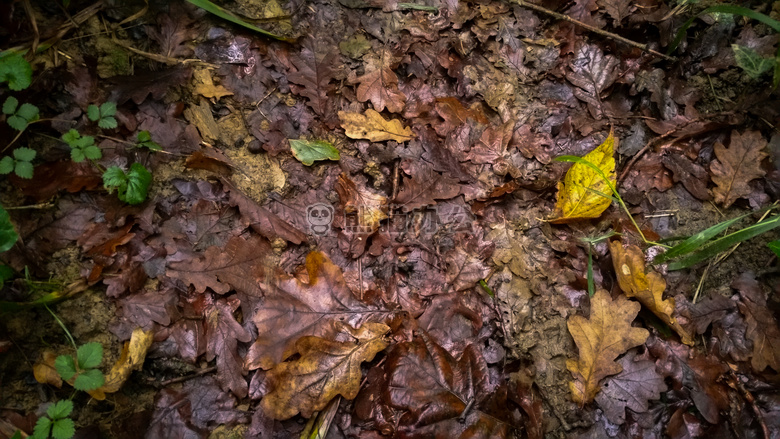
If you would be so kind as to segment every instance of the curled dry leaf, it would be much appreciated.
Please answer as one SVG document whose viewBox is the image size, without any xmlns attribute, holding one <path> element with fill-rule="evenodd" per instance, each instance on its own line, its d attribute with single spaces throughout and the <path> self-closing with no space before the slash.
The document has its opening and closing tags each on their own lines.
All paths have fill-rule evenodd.
<svg viewBox="0 0 780 439">
<path fill-rule="evenodd" d="M 268 372 L 266 382 L 271 390 L 261 401 L 262 408 L 272 418 L 280 420 L 288 419 L 300 412 L 306 418 L 310 417 L 314 411 L 322 410 L 330 400 L 338 395 L 350 400 L 356 397 L 360 386 L 362 375 L 360 364 L 365 361 L 371 361 L 377 353 L 385 349 L 388 345 L 384 335 L 391 329 L 382 323 L 366 323 L 356 330 L 345 324 L 339 325 L 341 330 L 351 341 L 335 341 L 314 336 L 301 337 L 295 344 L 295 351 L 301 356 L 296 360 L 278 364 Z"/>
<path fill-rule="evenodd" d="M 625 247 L 618 241 L 611 241 L 610 246 L 614 266 L 620 287 L 627 296 L 635 298 L 673 329 L 680 337 L 683 343 L 689 345 L 694 345 L 693 337 L 677 321 L 673 316 L 675 309 L 675 302 L 673 298 L 663 300 L 663 294 L 666 288 L 666 282 L 663 277 L 652 269 L 646 272 L 644 252 L 637 246 L 632 244 Z"/>
<path fill-rule="evenodd" d="M 639 311 L 640 305 L 621 296 L 613 301 L 606 290 L 598 290 L 591 299 L 590 319 L 575 315 L 569 318 L 567 326 L 579 350 L 579 360 L 567 359 L 567 367 L 574 377 L 574 381 L 570 382 L 573 400 L 582 406 L 592 401 L 599 390 L 599 381 L 608 376 L 622 372 L 622 366 L 614 361 L 620 355 L 632 347 L 643 344 L 649 335 L 646 329 L 632 327 L 631 324 Z"/>
<path fill-rule="evenodd" d="M 132 333 L 130 341 L 125 342 L 120 357 L 109 372 L 105 376 L 105 382 L 103 386 L 95 390 L 87 392 L 93 397 L 98 400 L 105 400 L 105 393 L 114 393 L 118 391 L 127 380 L 133 370 L 140 370 L 143 366 L 146 355 L 152 343 L 154 333 L 151 331 L 145 331 L 140 328 L 136 328 Z"/>
<path fill-rule="evenodd" d="M 352 113 L 340 111 L 338 114 L 347 137 L 354 139 L 367 139 L 373 142 L 380 142 L 389 140 L 393 140 L 400 143 L 411 140 L 414 136 L 410 128 L 406 127 L 397 119 L 386 120 L 376 111 L 372 109 L 367 109 L 364 114 L 356 113 Z"/>
<path fill-rule="evenodd" d="M 759 131 L 749 131 L 742 134 L 733 130 L 729 147 L 727 149 L 722 143 L 716 143 L 714 149 L 717 160 L 713 160 L 710 166 L 713 181 L 718 186 L 712 189 L 716 202 L 723 204 L 724 209 L 732 205 L 738 199 L 750 195 L 753 191 L 749 184 L 751 180 L 761 177 L 766 173 L 761 169 L 761 162 L 767 155 L 763 150 L 767 143 Z"/>
<path fill-rule="evenodd" d="M 582 162 L 576 162 L 567 172 L 563 182 L 558 185 L 558 198 L 551 222 L 555 224 L 564 223 L 583 219 L 598 218 L 611 203 L 611 189 L 602 176 L 594 169 Z M 615 170 L 614 150 L 617 142 L 611 131 L 604 142 L 585 156 L 581 159 L 598 167 L 614 186 L 616 181 Z"/>
</svg>

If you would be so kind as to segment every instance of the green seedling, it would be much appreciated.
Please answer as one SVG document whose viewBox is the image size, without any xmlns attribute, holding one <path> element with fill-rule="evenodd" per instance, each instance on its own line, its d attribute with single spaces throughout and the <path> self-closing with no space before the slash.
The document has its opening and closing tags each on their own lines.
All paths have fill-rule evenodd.
<svg viewBox="0 0 780 439">
<path fill-rule="evenodd" d="M 29 124 L 39 119 L 39 108 L 29 103 L 24 103 L 20 105 L 18 100 L 14 96 L 9 96 L 4 103 L 2 108 L 3 114 L 7 115 L 7 123 L 14 129 L 18 131 L 24 131 Z"/>
<path fill-rule="evenodd" d="M 102 152 L 99 147 L 96 146 L 94 137 L 90 136 L 82 136 L 76 129 L 72 129 L 62 135 L 62 140 L 71 147 L 71 159 L 75 162 L 79 163 L 84 161 L 85 159 L 94 160 L 99 160 L 102 156 Z"/>
<path fill-rule="evenodd" d="M 36 151 L 29 148 L 21 147 L 16 149 L 12 152 L 13 157 L 7 156 L 0 159 L 0 174 L 8 174 L 12 172 L 21 178 L 28 179 L 32 179 L 34 172 L 34 168 L 31 162 L 37 155 Z"/>
<path fill-rule="evenodd" d="M 103 386 L 105 379 L 103 373 L 97 368 L 102 361 L 103 353 L 103 347 L 101 343 L 95 342 L 87 343 L 77 348 L 75 341 L 65 325 L 53 311 L 46 305 L 46 308 L 55 319 L 65 333 L 69 341 L 76 351 L 76 355 L 75 359 L 72 355 L 60 355 L 55 360 L 55 369 L 63 380 L 68 381 L 75 377 L 73 383 L 73 387 L 82 391 L 88 391 L 95 390 Z"/>
<path fill-rule="evenodd" d="M 114 116 L 115 116 L 117 109 L 116 103 L 112 102 L 105 102 L 99 107 L 93 104 L 89 105 L 87 111 L 87 115 L 90 120 L 94 122 L 97 122 L 99 127 L 105 129 L 115 129 L 118 125 L 117 121 Z"/>
<path fill-rule="evenodd" d="M 780 257 L 780 240 L 776 240 L 776 241 L 769 242 L 767 245 L 774 253 L 779 259 Z"/>
<path fill-rule="evenodd" d="M 29 87 L 32 82 L 32 67 L 20 54 L 13 52 L 5 52 L 0 58 L 0 82 L 7 82 L 10 89 L 16 91 L 20 91 Z"/>
<path fill-rule="evenodd" d="M 116 190 L 118 198 L 122 201 L 131 204 L 139 204 L 146 200 L 148 189 L 152 180 L 152 175 L 141 163 L 133 163 L 127 173 L 116 165 L 109 168 L 104 172 L 103 177 L 104 186 L 110 193 Z"/>
<path fill-rule="evenodd" d="M 63 400 L 52 405 L 47 409 L 46 416 L 40 417 L 34 427 L 32 439 L 46 439 L 50 438 L 59 439 L 71 439 L 75 434 L 75 425 L 72 419 L 69 418 L 73 410 L 73 403 L 69 400 Z"/>
<path fill-rule="evenodd" d="M 136 148 L 145 148 L 151 151 L 161 151 L 162 147 L 157 143 L 151 140 L 151 135 L 148 131 L 144 130 L 137 133 L 137 141 Z"/>
</svg>

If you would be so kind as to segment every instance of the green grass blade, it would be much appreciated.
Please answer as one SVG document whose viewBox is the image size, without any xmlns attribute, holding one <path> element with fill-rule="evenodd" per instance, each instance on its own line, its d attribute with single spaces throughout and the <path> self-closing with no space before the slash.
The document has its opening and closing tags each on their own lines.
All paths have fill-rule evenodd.
<svg viewBox="0 0 780 439">
<path fill-rule="evenodd" d="M 653 261 L 653 264 L 659 264 L 674 258 L 687 254 L 700 248 L 708 241 L 725 230 L 733 224 L 749 215 L 747 214 L 720 223 L 691 236 L 673 247 L 666 252 L 657 256 Z"/>
<path fill-rule="evenodd" d="M 714 256 L 721 252 L 738 243 L 751 238 L 780 226 L 780 215 L 776 215 L 768 220 L 758 223 L 725 236 L 714 241 L 701 250 L 679 261 L 668 264 L 668 270 L 672 271 L 687 268 L 697 263 Z"/>
<path fill-rule="evenodd" d="M 281 41 L 294 42 L 294 40 L 277 35 L 253 25 L 243 20 L 231 12 L 207 0 L 186 0 L 190 3 L 207 11 L 208 12 L 233 23 L 254 31 L 261 34 Z"/>
<path fill-rule="evenodd" d="M 706 9 L 697 15 L 691 18 L 685 22 L 676 35 L 675 38 L 667 50 L 667 55 L 671 54 L 678 46 L 684 37 L 687 30 L 696 18 L 713 12 L 739 15 L 754 19 L 765 24 L 770 27 L 776 32 L 780 33 L 780 22 L 771 18 L 766 15 L 744 7 L 729 5 L 717 5 Z"/>
</svg>

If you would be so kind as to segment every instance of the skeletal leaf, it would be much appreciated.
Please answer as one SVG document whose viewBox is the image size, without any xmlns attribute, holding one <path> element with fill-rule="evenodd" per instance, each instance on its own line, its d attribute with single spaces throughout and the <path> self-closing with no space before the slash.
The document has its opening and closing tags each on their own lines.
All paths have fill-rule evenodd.
<svg viewBox="0 0 780 439">
<path fill-rule="evenodd" d="M 386 120 L 376 111 L 368 108 L 364 114 L 356 113 L 351 113 L 340 111 L 338 114 L 342 122 L 342 126 L 345 130 L 345 134 L 352 139 L 367 139 L 373 142 L 379 142 L 389 140 L 393 140 L 400 143 L 411 140 L 414 136 L 410 128 L 404 127 L 400 121 L 396 119 Z"/>
<path fill-rule="evenodd" d="M 600 389 L 599 381 L 606 377 L 621 372 L 623 367 L 614 361 L 620 355 L 635 346 L 642 345 L 650 334 L 646 329 L 632 327 L 631 324 L 639 311 L 640 305 L 621 296 L 613 301 L 606 290 L 598 290 L 591 300 L 590 319 L 575 315 L 569 318 L 567 326 L 579 350 L 579 360 L 567 359 L 567 367 L 574 377 L 574 381 L 570 382 L 573 400 L 582 406 L 592 401 Z"/>
<path fill-rule="evenodd" d="M 644 253 L 637 245 L 630 245 L 625 247 L 618 241 L 612 241 L 609 246 L 620 287 L 628 297 L 634 297 L 668 325 L 678 334 L 684 344 L 693 345 L 693 338 L 676 320 L 672 315 L 675 309 L 675 302 L 673 298 L 663 299 L 666 283 L 663 277 L 652 269 L 646 272 Z"/>
<path fill-rule="evenodd" d="M 567 173 L 563 182 L 559 184 L 558 198 L 551 223 L 565 223 L 578 220 L 599 217 L 611 203 L 611 189 L 604 176 L 614 185 L 616 180 L 615 171 L 614 149 L 617 143 L 612 131 L 604 142 L 595 149 L 574 163 Z M 597 168 L 600 172 L 583 162 L 588 162 Z"/>
<path fill-rule="evenodd" d="M 371 361 L 377 353 L 389 346 L 383 335 L 391 329 L 382 323 L 365 323 L 357 330 L 343 323 L 341 332 L 347 334 L 351 341 L 335 341 L 314 336 L 303 337 L 297 341 L 295 347 L 300 356 L 297 360 L 278 364 L 268 372 L 267 382 L 271 390 L 261 401 L 262 409 L 272 418 L 280 420 L 288 419 L 300 412 L 305 417 L 310 417 L 314 411 L 323 410 L 330 400 L 340 394 L 347 399 L 353 399 L 357 396 L 362 376 L 360 365 L 365 361 Z"/>
</svg>

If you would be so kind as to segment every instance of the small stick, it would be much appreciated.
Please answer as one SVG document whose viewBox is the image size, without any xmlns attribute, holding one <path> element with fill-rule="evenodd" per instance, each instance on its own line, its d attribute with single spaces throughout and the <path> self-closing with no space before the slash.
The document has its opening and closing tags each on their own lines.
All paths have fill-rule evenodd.
<svg viewBox="0 0 780 439">
<path fill-rule="evenodd" d="M 167 380 L 160 383 L 160 386 L 165 387 L 171 384 L 183 382 L 218 370 L 216 366 L 212 366 L 200 370 L 191 374 Z"/>
<path fill-rule="evenodd" d="M 522 0 L 511 0 L 518 5 L 553 17 L 557 19 L 569 22 L 577 26 L 597 34 L 623 43 L 630 46 L 638 48 L 654 56 L 670 61 L 677 61 L 676 57 L 670 56 L 651 49 L 645 44 L 638 43 L 616 34 L 597 28 L 574 19 L 566 15 L 558 13 L 538 5 Z"/>
</svg>

